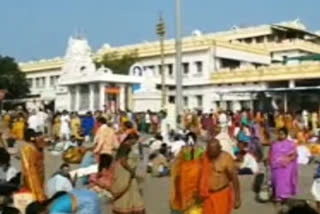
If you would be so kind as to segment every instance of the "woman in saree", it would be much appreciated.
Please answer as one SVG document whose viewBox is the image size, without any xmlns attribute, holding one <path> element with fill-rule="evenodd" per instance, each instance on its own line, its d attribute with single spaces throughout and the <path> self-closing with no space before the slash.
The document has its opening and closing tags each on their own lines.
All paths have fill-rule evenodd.
<svg viewBox="0 0 320 214">
<path fill-rule="evenodd" d="M 136 170 L 138 163 L 139 157 L 132 151 L 132 147 L 137 141 L 139 137 L 135 134 L 130 134 L 124 141 L 121 145 L 118 151 L 116 156 L 116 160 L 113 167 L 114 175 L 114 179 L 111 186 L 109 190 L 113 196 L 112 205 L 112 209 L 114 214 L 144 214 L 145 212 L 144 202 L 141 194 L 138 182 L 138 178 L 136 174 Z"/>
<path fill-rule="evenodd" d="M 60 139 L 61 135 L 60 131 L 61 129 L 61 114 L 59 113 L 57 113 L 54 118 L 53 121 L 53 125 L 52 130 L 53 128 L 53 136 L 55 137 L 59 137 Z"/>
<path fill-rule="evenodd" d="M 75 137 L 77 140 L 82 139 L 80 135 L 81 131 L 81 121 L 80 119 L 76 113 L 72 113 L 71 118 L 71 135 Z"/>
<path fill-rule="evenodd" d="M 269 161 L 270 159 L 271 175 L 272 175 L 271 179 L 274 192 L 274 196 L 277 202 L 282 202 L 286 200 L 291 198 L 297 194 L 298 176 L 297 151 L 296 146 L 294 142 L 288 139 L 288 130 L 285 128 L 281 128 L 283 129 L 278 130 L 278 141 L 274 142 L 271 146 L 270 154 Z"/>
<path fill-rule="evenodd" d="M 112 210 L 114 214 L 145 214 L 145 209 L 144 204 L 138 183 L 136 171 L 138 157 L 134 157 L 132 146 L 136 143 L 138 139 L 138 135 L 134 134 L 130 134 L 123 142 L 120 147 L 116 155 L 115 161 L 113 160 L 111 155 L 105 155 L 107 154 L 100 155 L 99 166 L 99 172 L 95 175 L 91 176 L 90 181 L 90 187 L 97 192 L 102 195 L 106 195 L 111 194 L 112 202 Z"/>
<path fill-rule="evenodd" d="M 37 201 L 30 204 L 26 209 L 26 214 L 40 214 L 44 213 L 57 214 L 101 214 L 101 207 L 100 200 L 98 196 L 95 192 L 89 190 L 81 189 L 75 189 L 68 193 L 64 192 L 59 192 L 55 194 L 52 198 L 46 201 L 42 202 Z"/>
<path fill-rule="evenodd" d="M 44 165 L 44 155 L 43 150 L 44 146 L 42 137 L 40 133 L 36 133 L 33 129 L 28 129 L 26 132 L 26 139 L 27 143 L 21 148 L 21 164 L 22 168 L 23 186 L 25 188 L 31 192 L 36 200 L 41 201 L 47 200 L 44 191 L 45 172 Z"/>
<path fill-rule="evenodd" d="M 11 130 L 13 137 L 17 140 L 23 140 L 24 138 L 25 125 L 25 121 L 22 115 L 19 115 L 17 119 L 15 119 L 14 123 L 13 121 L 12 132 Z"/>
</svg>

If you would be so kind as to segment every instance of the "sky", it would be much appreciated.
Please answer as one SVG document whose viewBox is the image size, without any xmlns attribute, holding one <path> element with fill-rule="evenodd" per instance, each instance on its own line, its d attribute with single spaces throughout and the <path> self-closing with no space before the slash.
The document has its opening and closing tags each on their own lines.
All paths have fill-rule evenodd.
<svg viewBox="0 0 320 214">
<path fill-rule="evenodd" d="M 68 38 L 80 31 L 88 40 L 95 51 L 105 43 L 115 46 L 156 40 L 155 26 L 158 20 L 159 14 L 163 14 L 167 27 L 167 38 L 175 37 L 175 0 L 170 0 L 1 0 L 0 9 L 0 55 L 6 55 L 16 58 L 18 62 L 64 56 Z M 204 33 L 228 30 L 234 25 L 243 26 L 249 26 L 263 24 L 269 24 L 299 18 L 312 30 L 320 30 L 320 0 L 182 0 L 183 8 L 183 35 L 189 35 L 195 30 L 199 30 Z"/>
</svg>

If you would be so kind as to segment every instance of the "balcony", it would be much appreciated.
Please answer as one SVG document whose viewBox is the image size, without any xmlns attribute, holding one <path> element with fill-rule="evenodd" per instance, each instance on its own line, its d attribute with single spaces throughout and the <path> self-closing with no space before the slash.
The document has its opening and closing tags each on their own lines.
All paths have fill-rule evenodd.
<svg viewBox="0 0 320 214">
<path fill-rule="evenodd" d="M 255 68 L 251 66 L 244 67 L 237 69 L 232 70 L 230 69 L 222 69 L 212 73 L 211 78 L 213 84 L 224 84 L 239 83 L 256 82 L 260 82 L 292 80 L 307 79 L 320 78 L 320 62 L 304 62 L 298 65 L 273 65 L 265 67 Z"/>
<path fill-rule="evenodd" d="M 316 53 L 320 53 L 320 45 L 304 40 L 300 39 L 294 39 L 292 40 L 283 40 L 283 41 L 278 43 L 274 42 L 268 43 L 259 43 L 253 45 L 256 47 L 262 48 L 266 49 L 271 52 L 275 52 L 293 50 L 303 50 L 309 52 Z"/>
</svg>

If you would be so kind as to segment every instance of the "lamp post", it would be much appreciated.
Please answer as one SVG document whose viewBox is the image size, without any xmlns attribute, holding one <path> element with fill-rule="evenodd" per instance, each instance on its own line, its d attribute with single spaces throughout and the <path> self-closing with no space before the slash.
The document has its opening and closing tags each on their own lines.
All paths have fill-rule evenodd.
<svg viewBox="0 0 320 214">
<path fill-rule="evenodd" d="M 161 14 L 159 20 L 159 21 L 156 27 L 157 33 L 158 37 L 159 35 L 160 43 L 160 50 L 161 60 L 161 64 L 159 68 L 161 76 L 162 94 L 162 101 L 161 103 L 163 110 L 166 106 L 167 97 L 166 80 L 166 76 L 164 67 L 165 65 L 164 46 L 164 41 L 166 32 L 164 20 L 163 19 Z"/>
<path fill-rule="evenodd" d="M 181 4 L 181 0 L 176 0 L 176 40 L 175 44 L 176 52 L 176 100 L 175 98 L 176 104 L 176 115 L 179 119 L 180 117 L 183 109 L 182 108 L 182 73 L 181 69 L 182 65 L 182 39 L 181 41 L 182 33 L 182 23 Z M 180 121 L 177 121 L 178 126 Z"/>
</svg>

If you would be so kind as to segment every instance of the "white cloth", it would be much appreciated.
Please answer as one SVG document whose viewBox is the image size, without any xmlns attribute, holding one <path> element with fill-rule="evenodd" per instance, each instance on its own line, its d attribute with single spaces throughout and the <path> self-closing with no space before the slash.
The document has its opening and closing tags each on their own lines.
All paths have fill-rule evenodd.
<svg viewBox="0 0 320 214">
<path fill-rule="evenodd" d="M 68 138 L 70 134 L 70 119 L 69 115 L 62 115 L 61 118 L 61 135 Z"/>
<path fill-rule="evenodd" d="M 186 145 L 184 141 L 182 140 L 177 140 L 179 141 L 175 141 L 171 143 L 171 152 L 175 155 L 173 156 L 177 156 L 183 147 Z"/>
<path fill-rule="evenodd" d="M 57 174 L 48 180 L 46 188 L 46 192 L 48 197 L 51 198 L 55 193 L 63 191 L 65 192 L 69 192 L 73 190 L 73 187 L 71 181 L 67 178 L 66 177 L 59 174 Z"/>
<path fill-rule="evenodd" d="M 155 140 L 151 143 L 150 148 L 150 152 L 152 153 L 157 151 L 162 147 L 160 146 L 164 143 L 160 140 Z"/>
<path fill-rule="evenodd" d="M 168 142 L 169 138 L 169 136 L 170 126 L 167 118 L 165 118 L 161 120 L 160 128 L 161 134 L 161 135 L 163 138 L 164 142 Z"/>
<path fill-rule="evenodd" d="M 232 139 L 227 132 L 220 132 L 216 137 L 217 140 L 219 140 L 221 146 L 223 151 L 227 152 L 228 153 L 234 158 L 235 158 L 235 157 L 234 153 L 233 148 L 235 144 L 235 143 Z"/>
<path fill-rule="evenodd" d="M 28 119 L 28 127 L 33 130 L 37 132 L 38 130 L 39 132 L 39 121 L 37 115 L 31 115 Z"/>
<path fill-rule="evenodd" d="M 240 166 L 241 169 L 246 168 L 247 168 L 251 169 L 254 174 L 255 174 L 259 171 L 259 167 L 257 162 L 255 158 L 249 153 L 246 153 L 244 157 L 244 159 L 241 165 Z"/>
<path fill-rule="evenodd" d="M 311 192 L 315 200 L 315 201 L 320 202 L 320 178 L 318 178 L 314 180 L 311 188 Z"/>
<path fill-rule="evenodd" d="M 11 166 L 10 166 L 8 170 L 7 169 L 6 177 L 6 181 L 8 182 L 12 179 L 19 173 L 17 169 Z"/>
<path fill-rule="evenodd" d="M 145 116 L 145 123 L 150 124 L 151 122 L 150 114 L 147 113 Z"/>
<path fill-rule="evenodd" d="M 298 158 L 298 164 L 304 165 L 308 164 L 312 155 L 310 151 L 307 147 L 303 145 L 299 145 L 297 148 Z"/>
</svg>

